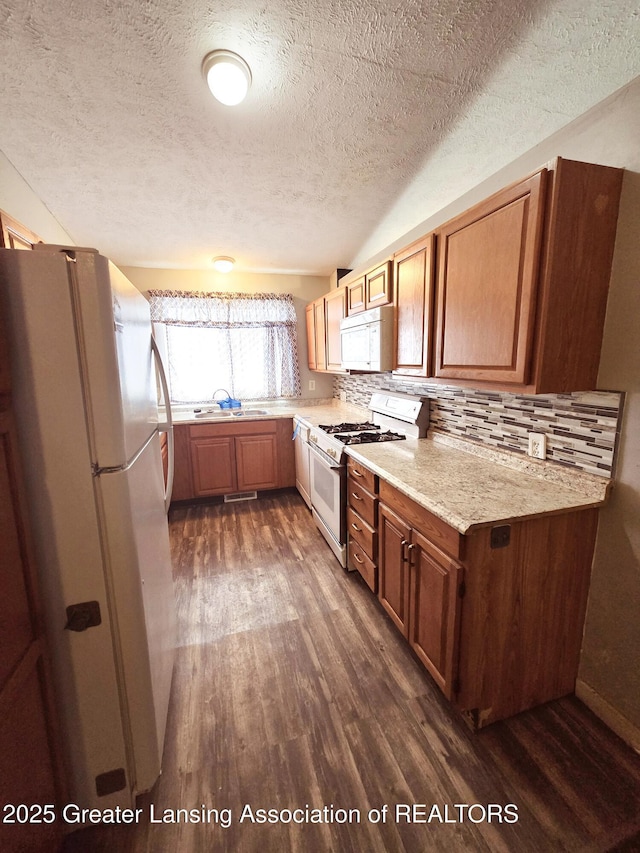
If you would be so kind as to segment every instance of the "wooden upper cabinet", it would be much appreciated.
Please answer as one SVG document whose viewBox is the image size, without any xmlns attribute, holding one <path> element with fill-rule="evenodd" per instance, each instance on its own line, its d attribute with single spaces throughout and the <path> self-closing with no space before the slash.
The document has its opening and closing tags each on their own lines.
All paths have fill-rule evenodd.
<svg viewBox="0 0 640 853">
<path fill-rule="evenodd" d="M 557 158 L 548 168 L 500 192 L 441 227 L 436 234 L 438 258 L 437 270 L 434 377 L 480 386 L 486 384 L 533 393 L 558 393 L 592 389 L 596 387 L 617 220 L 623 170 Z"/>
<path fill-rule="evenodd" d="M 393 300 L 392 284 L 393 280 L 392 261 L 388 260 L 355 279 L 344 285 L 347 292 L 347 315 L 355 314 L 368 309 L 383 305 L 391 304 Z"/>
<path fill-rule="evenodd" d="M 325 308 L 325 299 L 322 297 L 314 301 L 314 330 L 316 361 L 316 370 L 326 370 L 326 331 Z"/>
<path fill-rule="evenodd" d="M 327 371 L 342 371 L 341 354 L 340 322 L 346 316 L 346 302 L 347 292 L 345 288 L 339 288 L 326 295 L 324 299 L 325 309 L 326 366 Z"/>
<path fill-rule="evenodd" d="M 30 251 L 35 243 L 42 242 L 41 238 L 3 211 L 0 211 L 0 248 L 26 249 Z"/>
<path fill-rule="evenodd" d="M 435 376 L 450 379 L 496 380 L 507 383 L 524 383 L 528 382 L 534 326 L 547 171 L 543 169 L 528 179 L 497 194 L 446 224 L 437 233 L 439 258 L 437 290 L 437 318 Z"/>
<path fill-rule="evenodd" d="M 354 281 L 346 285 L 347 299 L 347 313 L 350 315 L 364 311 L 366 307 L 366 299 L 365 276 L 363 275 Z"/>
<path fill-rule="evenodd" d="M 308 358 L 308 365 L 309 369 L 313 370 L 317 369 L 316 339 L 315 334 L 315 307 L 313 302 L 306 305 L 306 331 Z"/>
<path fill-rule="evenodd" d="M 432 375 L 431 356 L 433 299 L 434 281 L 434 235 L 430 234 L 409 246 L 394 256 L 394 272 L 393 276 L 395 293 L 394 344 L 394 372 L 399 374 L 426 378 Z"/>
<path fill-rule="evenodd" d="M 366 285 L 366 307 L 367 309 L 389 304 L 392 302 L 392 264 L 390 259 L 367 273 L 365 277 Z"/>
</svg>

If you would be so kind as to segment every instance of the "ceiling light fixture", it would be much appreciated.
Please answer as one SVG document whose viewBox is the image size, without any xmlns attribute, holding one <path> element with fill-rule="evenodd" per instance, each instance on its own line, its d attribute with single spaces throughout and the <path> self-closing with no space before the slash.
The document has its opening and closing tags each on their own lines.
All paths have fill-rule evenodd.
<svg viewBox="0 0 640 853">
<path fill-rule="evenodd" d="M 215 270 L 221 273 L 226 273 L 230 272 L 233 268 L 235 264 L 235 259 L 225 256 L 220 256 L 213 258 L 212 264 Z"/>
<path fill-rule="evenodd" d="M 251 84 L 252 78 L 250 68 L 244 59 L 238 55 L 228 50 L 214 50 L 206 55 L 202 64 L 202 72 L 212 94 L 217 100 L 226 105 L 237 105 L 245 98 Z"/>
</svg>

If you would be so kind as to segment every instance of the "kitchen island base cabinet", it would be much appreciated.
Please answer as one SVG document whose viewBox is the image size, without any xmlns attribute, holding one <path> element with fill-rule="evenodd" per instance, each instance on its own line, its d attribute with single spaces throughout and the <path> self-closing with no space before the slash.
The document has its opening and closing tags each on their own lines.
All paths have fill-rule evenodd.
<svg viewBox="0 0 640 853">
<path fill-rule="evenodd" d="M 599 510 L 591 508 L 480 528 L 463 535 L 381 479 L 378 534 L 379 601 L 435 681 L 474 730 L 574 692 L 577 674 Z"/>
</svg>

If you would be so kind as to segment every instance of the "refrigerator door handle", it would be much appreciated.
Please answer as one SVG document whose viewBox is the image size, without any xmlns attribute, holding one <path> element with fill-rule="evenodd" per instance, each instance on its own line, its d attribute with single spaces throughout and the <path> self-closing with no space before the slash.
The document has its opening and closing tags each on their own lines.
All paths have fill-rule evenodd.
<svg viewBox="0 0 640 853">
<path fill-rule="evenodd" d="M 168 514 L 170 504 L 173 486 L 175 457 L 172 412 L 166 375 L 160 352 L 154 337 L 152 335 L 151 340 L 152 350 L 155 360 L 164 398 L 166 415 L 165 422 L 159 425 L 160 431 L 167 433 L 168 462 L 167 479 L 165 490 L 165 509 Z"/>
</svg>

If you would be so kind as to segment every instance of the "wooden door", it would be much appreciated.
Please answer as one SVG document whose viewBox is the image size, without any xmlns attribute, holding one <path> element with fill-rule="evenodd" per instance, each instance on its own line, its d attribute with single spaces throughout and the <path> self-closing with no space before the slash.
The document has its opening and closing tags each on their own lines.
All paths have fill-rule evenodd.
<svg viewBox="0 0 640 853">
<path fill-rule="evenodd" d="M 325 316 L 325 303 L 324 296 L 314 302 L 314 331 L 316 359 L 316 370 L 326 370 L 326 339 Z"/>
<path fill-rule="evenodd" d="M 333 291 L 325 297 L 326 351 L 326 367 L 328 371 L 342 371 L 341 352 L 340 323 L 346 313 L 346 291 L 344 287 Z"/>
<path fill-rule="evenodd" d="M 231 493 L 237 491 L 234 439 L 230 436 L 214 437 L 192 438 L 190 442 L 190 452 L 194 494 L 196 497 Z"/>
<path fill-rule="evenodd" d="M 60 849 L 62 838 L 61 821 L 51 822 L 52 812 L 59 815 L 59 808 L 66 798 L 58 730 L 53 699 L 46 640 L 40 615 L 38 586 L 32 554 L 15 424 L 12 410 L 9 363 L 2 315 L 0 313 L 0 540 L 2 544 L 2 569 L 0 575 L 0 804 L 2 811 L 0 822 L 0 849 L 49 853 Z M 6 808 L 7 804 L 25 804 L 29 810 L 26 823 L 23 810 L 16 814 Z M 38 808 L 46 805 L 48 809 L 46 816 Z"/>
<path fill-rule="evenodd" d="M 409 596 L 409 577 L 407 557 L 407 547 L 410 541 L 411 529 L 404 521 L 385 505 L 380 504 L 378 519 L 378 596 L 382 605 L 404 636 L 408 636 Z"/>
<path fill-rule="evenodd" d="M 255 435 L 235 436 L 235 449 L 237 473 L 237 490 L 242 491 L 250 491 L 276 488 L 278 484 L 277 447 L 277 439 L 275 434 L 268 434 L 264 435 Z"/>
<path fill-rule="evenodd" d="M 438 255 L 436 351 L 435 376 L 453 379 L 487 380 L 508 383 L 527 383 L 531 364 L 543 224 L 546 178 L 545 168 L 528 179 L 500 192 L 446 224 L 437 233 Z"/>
<path fill-rule="evenodd" d="M 306 306 L 306 329 L 308 360 L 308 366 L 312 371 L 317 369 L 316 339 L 315 332 L 315 304 L 311 303 Z"/>
<path fill-rule="evenodd" d="M 410 580 L 410 594 L 409 643 L 446 696 L 450 699 L 454 691 L 454 683 L 457 667 L 460 603 L 460 587 L 463 569 L 457 562 L 440 551 L 420 533 L 414 530 L 409 548 Z"/>
<path fill-rule="evenodd" d="M 394 257 L 395 318 L 394 339 L 394 372 L 404 375 L 424 377 L 432 376 L 431 352 L 432 348 L 432 338 L 434 275 L 434 235 L 431 234 L 408 247 Z"/>
<path fill-rule="evenodd" d="M 367 309 L 392 303 L 392 279 L 391 260 L 386 262 L 372 270 L 366 274 L 366 307 Z"/>
<path fill-rule="evenodd" d="M 366 306 L 365 276 L 362 276 L 346 286 L 347 296 L 347 314 L 350 315 L 358 313 L 365 310 Z"/>
<path fill-rule="evenodd" d="M 0 211 L 0 248 L 24 249 L 31 250 L 34 244 L 43 241 L 36 234 L 28 229 L 3 211 Z"/>
</svg>

